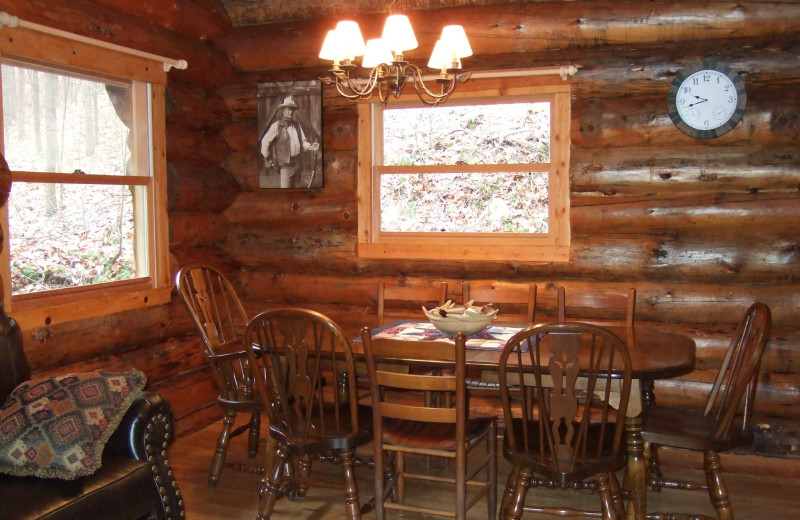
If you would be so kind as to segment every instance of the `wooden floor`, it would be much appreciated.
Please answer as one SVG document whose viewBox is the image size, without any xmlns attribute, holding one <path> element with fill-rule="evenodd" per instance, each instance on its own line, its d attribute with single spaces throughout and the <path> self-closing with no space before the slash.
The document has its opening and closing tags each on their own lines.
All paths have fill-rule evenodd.
<svg viewBox="0 0 800 520">
<path fill-rule="evenodd" d="M 257 512 L 261 477 L 225 468 L 216 489 L 208 486 L 208 469 L 220 426 L 216 424 L 201 431 L 178 439 L 169 450 L 169 458 L 183 496 L 188 520 L 224 519 L 233 520 L 254 520 Z M 730 461 L 726 481 L 730 490 L 736 520 L 795 520 L 800 510 L 800 461 L 782 459 L 758 461 L 764 457 L 746 456 Z M 272 516 L 274 520 L 317 520 L 345 518 L 343 503 L 337 490 L 312 488 L 305 499 L 292 502 L 285 499 L 279 501 Z M 659 493 L 649 492 L 648 497 L 648 511 L 665 511 L 713 513 L 704 492 L 666 491 Z M 566 503 L 579 507 L 595 508 L 598 502 L 595 495 L 588 492 L 533 490 L 528 495 L 528 503 Z M 427 505 L 438 504 L 447 507 L 452 501 L 450 490 L 426 483 L 423 488 L 409 486 L 407 500 L 417 496 Z M 261 456 L 251 462 L 246 453 L 246 438 L 239 436 L 231 441 L 228 463 L 259 464 Z M 680 460 L 681 466 L 670 465 L 665 459 L 665 472 L 702 479 L 702 472 L 685 467 L 696 465 L 699 461 L 679 455 L 673 461 Z M 357 474 L 362 503 L 373 496 L 370 470 L 359 467 Z M 505 483 L 509 467 L 500 454 L 498 471 L 499 495 Z M 486 507 L 484 499 L 468 513 L 469 520 L 486 518 Z M 405 514 L 405 520 L 415 520 L 423 515 Z M 388 519 L 398 519 L 397 512 L 388 512 Z M 535 520 L 537 515 L 525 515 L 522 519 Z M 368 446 L 359 455 L 370 455 Z M 319 468 L 324 471 L 331 466 L 319 464 Z M 374 511 L 364 518 L 375 518 Z"/>
</svg>

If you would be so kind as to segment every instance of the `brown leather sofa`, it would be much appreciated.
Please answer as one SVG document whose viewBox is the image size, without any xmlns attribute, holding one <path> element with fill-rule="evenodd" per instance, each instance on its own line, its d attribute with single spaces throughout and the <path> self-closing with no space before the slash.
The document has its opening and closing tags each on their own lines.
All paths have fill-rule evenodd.
<svg viewBox="0 0 800 520">
<path fill-rule="evenodd" d="M 172 442 L 174 424 L 171 406 L 157 393 L 144 391 L 139 394 L 106 444 L 102 457 L 102 467 L 92 474 L 72 480 L 14 476 L 0 473 L 0 518 L 6 520 L 29 519 L 168 520 L 184 519 L 183 502 L 177 484 L 172 475 L 167 457 L 167 448 Z M 30 378 L 30 372 L 22 347 L 22 336 L 18 325 L 12 320 L 6 321 L 0 301 L 0 405 L 4 402 L 15 387 Z"/>
</svg>

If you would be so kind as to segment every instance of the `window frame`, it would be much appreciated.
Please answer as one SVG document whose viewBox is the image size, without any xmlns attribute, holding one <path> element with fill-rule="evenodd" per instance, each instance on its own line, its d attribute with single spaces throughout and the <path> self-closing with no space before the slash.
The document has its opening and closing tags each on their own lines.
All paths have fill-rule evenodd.
<svg viewBox="0 0 800 520">
<path fill-rule="evenodd" d="M 570 237 L 569 216 L 570 112 L 570 82 L 554 76 L 484 79 L 473 79 L 457 87 L 450 99 L 489 104 L 501 102 L 506 98 L 531 102 L 547 100 L 551 102 L 551 152 L 550 163 L 531 163 L 530 171 L 544 171 L 548 173 L 548 232 L 540 234 L 438 233 L 381 232 L 380 227 L 380 174 L 385 173 L 408 173 L 409 167 L 382 166 L 382 103 L 360 103 L 358 107 L 358 228 L 357 255 L 363 258 L 469 260 L 539 262 L 565 262 L 569 260 Z M 410 91 L 389 102 L 394 107 L 401 106 L 418 107 L 423 106 L 411 89 L 405 89 Z M 426 167 L 425 172 L 453 172 L 454 168 L 447 166 Z M 482 168 L 458 166 L 457 171 L 471 171 Z M 491 165 L 492 171 L 504 171 L 503 165 Z"/>
<path fill-rule="evenodd" d="M 146 186 L 146 198 L 136 202 L 146 211 L 138 213 L 137 218 L 147 233 L 146 244 L 137 239 L 137 248 L 147 250 L 147 275 L 129 280 L 11 296 L 10 267 L 10 254 L 7 241 L 0 254 L 0 273 L 6 311 L 12 313 L 23 328 L 35 328 L 168 303 L 171 299 L 171 282 L 169 274 L 165 105 L 166 68 L 163 62 L 148 56 L 115 50 L 113 47 L 66 38 L 21 27 L 5 27 L 0 38 L 0 63 L 5 59 L 65 74 L 87 75 L 94 78 L 131 83 L 134 120 L 134 125 L 144 124 L 146 128 L 134 129 L 135 137 L 150 141 L 138 144 L 149 150 L 149 175 L 116 176 L 88 175 L 79 181 L 100 180 L 100 184 L 118 184 Z M 77 181 L 74 177 L 55 173 L 17 172 L 11 171 L 11 183 L 20 181 L 48 182 Z M 4 237 L 8 237 L 8 204 L 0 208 L 0 225 Z M 3 124 L 0 116 L 0 153 L 4 153 Z"/>
</svg>

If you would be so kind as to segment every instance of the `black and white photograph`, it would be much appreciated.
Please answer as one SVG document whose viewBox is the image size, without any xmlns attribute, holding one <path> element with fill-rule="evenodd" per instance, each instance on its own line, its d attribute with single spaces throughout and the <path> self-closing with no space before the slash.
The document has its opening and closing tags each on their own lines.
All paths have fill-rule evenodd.
<svg viewBox="0 0 800 520">
<path fill-rule="evenodd" d="M 320 188 L 324 186 L 323 180 L 321 116 L 321 81 L 315 80 L 290 82 L 262 83 L 258 84 L 258 116 L 260 161 L 259 174 L 259 188 Z"/>
</svg>

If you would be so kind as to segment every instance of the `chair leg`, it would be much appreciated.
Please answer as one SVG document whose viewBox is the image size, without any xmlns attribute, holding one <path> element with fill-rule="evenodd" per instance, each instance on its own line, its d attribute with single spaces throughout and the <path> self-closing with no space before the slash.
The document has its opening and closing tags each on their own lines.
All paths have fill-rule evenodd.
<svg viewBox="0 0 800 520">
<path fill-rule="evenodd" d="M 295 470 L 298 477 L 306 479 L 310 476 L 312 462 L 309 456 L 297 457 L 297 462 Z M 305 497 L 308 490 L 308 485 L 304 484 L 299 484 L 297 487 L 297 497 Z"/>
<path fill-rule="evenodd" d="M 256 411 L 252 414 L 251 418 L 248 441 L 248 454 L 251 459 L 256 457 L 259 448 L 260 432 L 261 418 L 260 413 Z"/>
<path fill-rule="evenodd" d="M 286 466 L 288 457 L 285 447 L 278 445 L 274 459 L 274 463 L 269 473 L 265 473 L 262 483 L 259 495 L 259 508 L 257 516 L 257 520 L 269 520 L 275 504 L 281 492 L 281 478 Z"/>
<path fill-rule="evenodd" d="M 509 474 L 505 488 L 501 497 L 501 503 L 499 513 L 499 518 L 501 519 L 505 518 L 505 511 L 513 498 L 514 494 L 515 484 L 519 470 L 519 467 L 513 466 Z"/>
<path fill-rule="evenodd" d="M 651 443 L 649 453 L 649 460 L 647 474 L 647 480 L 653 491 L 660 492 L 663 484 L 663 477 L 660 464 L 658 445 L 652 444 Z"/>
<path fill-rule="evenodd" d="M 346 513 L 349 520 L 361 520 L 361 510 L 359 502 L 358 489 L 354 472 L 355 459 L 353 450 L 345 450 L 340 453 L 340 463 L 343 473 L 343 477 Z"/>
<path fill-rule="evenodd" d="M 612 494 L 609 473 L 601 473 L 598 478 L 598 482 L 597 491 L 600 497 L 602 508 L 602 516 L 604 520 L 615 520 L 619 518 L 617 510 L 617 505 L 612 498 Z"/>
<path fill-rule="evenodd" d="M 722 469 L 719 457 L 717 453 L 709 450 L 705 452 L 704 463 L 709 496 L 711 503 L 716 510 L 719 520 L 733 520 L 733 514 L 730 502 L 727 488 L 722 477 Z"/>
<path fill-rule="evenodd" d="M 209 487 L 215 487 L 220 478 L 224 464 L 227 450 L 230 440 L 230 433 L 235 420 L 236 412 L 232 410 L 227 410 L 223 417 L 223 427 L 218 439 L 214 454 L 212 459 L 209 477 Z"/>
<path fill-rule="evenodd" d="M 497 514 L 497 426 L 496 421 L 493 421 L 487 440 L 487 451 L 490 457 L 490 461 L 487 467 L 487 475 L 486 479 L 489 484 L 487 500 L 488 506 L 488 520 L 496 520 Z"/>
<path fill-rule="evenodd" d="M 531 485 L 531 472 L 524 468 L 517 468 L 511 473 L 517 475 L 512 485 L 510 476 L 509 481 L 511 485 L 511 489 L 506 488 L 503 501 L 508 501 L 504 510 L 502 511 L 501 520 L 519 520 L 523 512 L 526 494 Z"/>
<path fill-rule="evenodd" d="M 613 506 L 616 512 L 617 516 L 621 518 L 625 516 L 625 511 L 622 493 L 622 490 L 616 475 L 614 472 L 609 472 L 609 487 Z"/>
<path fill-rule="evenodd" d="M 398 504 L 405 504 L 404 497 L 405 499 L 405 462 L 404 453 L 399 451 L 395 453 L 395 470 L 396 480 L 394 489 L 396 502 Z"/>
</svg>

